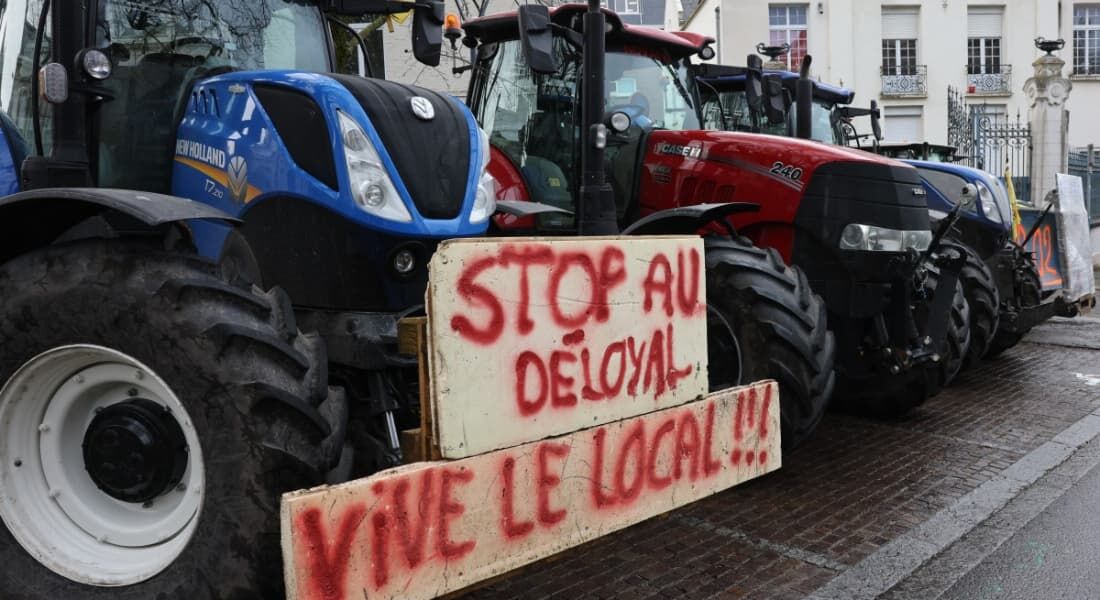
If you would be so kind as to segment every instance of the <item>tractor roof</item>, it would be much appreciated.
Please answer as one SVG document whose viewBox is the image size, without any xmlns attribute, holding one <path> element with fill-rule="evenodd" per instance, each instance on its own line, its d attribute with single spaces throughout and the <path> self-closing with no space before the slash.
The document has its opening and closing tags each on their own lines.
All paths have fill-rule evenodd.
<svg viewBox="0 0 1100 600">
<path fill-rule="evenodd" d="M 672 58 L 681 58 L 698 53 L 703 47 L 714 42 L 712 37 L 690 32 L 679 32 L 671 33 L 656 28 L 626 24 L 614 12 L 603 9 L 609 28 L 606 39 L 609 44 L 640 45 L 650 48 L 659 47 L 667 50 Z M 519 39 L 517 12 L 507 12 L 471 19 L 462 25 L 466 33 L 483 43 L 491 43 Z M 552 23 L 570 28 L 578 18 L 582 17 L 587 8 L 585 4 L 566 4 L 549 8 Z"/>
<path fill-rule="evenodd" d="M 730 89 L 736 91 L 743 89 L 747 71 L 745 67 L 703 64 L 697 67 L 697 77 L 714 86 L 720 91 L 724 91 L 724 85 Z M 814 80 L 814 95 L 819 99 L 838 104 L 849 104 L 854 100 L 855 92 L 849 89 Z M 799 75 L 793 72 L 780 70 L 763 70 L 764 75 L 772 74 L 779 75 L 785 87 L 794 92 Z"/>
<path fill-rule="evenodd" d="M 977 179 L 990 183 L 994 176 L 983 170 L 968 166 L 956 163 L 946 163 L 935 161 L 930 161 L 911 159 L 902 159 L 902 161 L 917 168 L 938 171 L 957 175 L 969 181 Z"/>
<path fill-rule="evenodd" d="M 948 162 L 956 162 L 969 157 L 959 154 L 954 146 L 935 144 L 931 144 L 927 142 L 919 142 L 915 143 L 879 143 L 880 152 L 900 159 L 905 158 L 917 159 L 934 155 L 938 155 Z M 944 160 L 935 160 L 936 164 L 943 164 Z"/>
</svg>

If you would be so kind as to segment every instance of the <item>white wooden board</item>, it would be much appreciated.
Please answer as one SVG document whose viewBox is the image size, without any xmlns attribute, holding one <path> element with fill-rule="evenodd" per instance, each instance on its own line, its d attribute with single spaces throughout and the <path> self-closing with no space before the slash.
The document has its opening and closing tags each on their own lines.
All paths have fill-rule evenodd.
<svg viewBox="0 0 1100 600">
<path fill-rule="evenodd" d="M 428 306 L 432 387 L 440 452 L 444 458 L 462 458 L 674 406 L 702 396 L 707 391 L 705 282 L 702 239 L 690 237 L 458 240 L 442 243 L 431 261 Z"/>
<path fill-rule="evenodd" d="M 282 503 L 283 552 L 288 596 L 291 600 L 393 599 L 417 600 L 449 593 L 705 497 L 780 467 L 779 402 L 777 384 L 769 381 L 718 393 L 687 404 L 549 439 L 460 460 L 417 463 L 337 486 L 285 494 Z"/>
</svg>

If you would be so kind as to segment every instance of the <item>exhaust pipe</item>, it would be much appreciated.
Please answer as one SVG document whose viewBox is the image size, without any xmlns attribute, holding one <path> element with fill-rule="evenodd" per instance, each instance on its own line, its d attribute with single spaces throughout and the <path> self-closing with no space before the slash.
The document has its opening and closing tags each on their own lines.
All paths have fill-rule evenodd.
<svg viewBox="0 0 1100 600">
<path fill-rule="evenodd" d="M 796 137 L 809 140 L 812 136 L 812 109 L 813 83 L 809 75 L 812 56 L 806 55 L 802 60 L 799 79 L 797 83 L 796 94 L 796 105 L 797 109 L 796 120 Z"/>
</svg>

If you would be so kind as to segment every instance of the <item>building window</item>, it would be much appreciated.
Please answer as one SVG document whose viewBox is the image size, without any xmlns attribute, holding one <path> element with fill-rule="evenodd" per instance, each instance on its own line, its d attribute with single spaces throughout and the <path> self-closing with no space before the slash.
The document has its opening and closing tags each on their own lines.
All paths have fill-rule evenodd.
<svg viewBox="0 0 1100 600">
<path fill-rule="evenodd" d="M 1074 6 L 1073 29 L 1073 55 L 1074 73 L 1081 75 L 1100 75 L 1100 4 L 1078 4 Z"/>
<path fill-rule="evenodd" d="M 884 39 L 882 43 L 883 61 L 883 75 L 915 75 L 917 66 L 916 53 L 917 39 Z"/>
<path fill-rule="evenodd" d="M 918 9 L 906 7 L 883 7 L 882 18 L 882 74 L 888 76 L 908 76 L 915 75 L 917 71 L 917 51 Z"/>
<path fill-rule="evenodd" d="M 967 64 L 968 74 L 994 74 L 1000 72 L 1000 37 L 996 38 L 968 38 L 968 60 Z"/>
<path fill-rule="evenodd" d="M 628 78 L 624 78 L 611 82 L 612 88 L 609 94 L 611 100 L 618 104 L 628 104 L 632 96 L 637 93 L 637 84 L 635 78 Z"/>
<path fill-rule="evenodd" d="M 790 45 L 790 50 L 786 55 L 780 56 L 779 60 L 785 62 L 788 70 L 797 70 L 807 52 L 807 42 L 808 38 L 807 21 L 808 5 L 769 5 L 769 44 L 775 46 L 786 44 Z"/>
<path fill-rule="evenodd" d="M 1011 65 L 1002 63 L 1003 31 L 1003 7 L 987 6 L 973 6 L 968 9 L 967 64 L 967 93 L 983 95 L 1011 95 Z"/>
<path fill-rule="evenodd" d="M 601 5 L 610 9 L 619 14 L 628 15 L 636 15 L 640 14 L 640 0 L 601 0 Z"/>
<path fill-rule="evenodd" d="M 967 71 L 969 75 L 988 74 L 999 74 L 1001 70 L 1001 54 L 1003 23 L 1003 7 L 971 7 L 968 11 L 968 44 Z"/>
</svg>

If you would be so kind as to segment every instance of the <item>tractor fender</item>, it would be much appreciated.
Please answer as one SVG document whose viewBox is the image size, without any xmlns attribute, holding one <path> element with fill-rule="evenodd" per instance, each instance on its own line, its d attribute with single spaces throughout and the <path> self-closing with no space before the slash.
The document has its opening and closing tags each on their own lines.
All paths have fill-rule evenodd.
<svg viewBox="0 0 1100 600">
<path fill-rule="evenodd" d="M 537 202 L 525 201 L 503 200 L 497 200 L 496 204 L 497 212 L 503 214 L 511 215 L 517 217 L 524 217 L 533 216 L 541 214 L 554 213 L 569 215 L 573 214 L 571 211 L 551 205 Z"/>
<path fill-rule="evenodd" d="M 117 216 L 139 228 L 155 229 L 165 225 L 196 219 L 208 219 L 236 224 L 240 221 L 216 208 L 184 198 L 155 193 L 116 189 L 96 188 L 45 188 L 8 195 L 0 199 L 0 262 L 55 241 L 78 225 L 98 216 Z M 100 224 L 101 235 L 117 235 L 117 231 Z"/>
<path fill-rule="evenodd" d="M 694 233 L 713 222 L 723 221 L 730 215 L 743 212 L 756 212 L 760 208 L 758 204 L 743 202 L 731 202 L 729 203 L 715 203 L 686 206 L 655 212 L 640 219 L 622 231 L 622 235 L 653 235 Z"/>
</svg>

